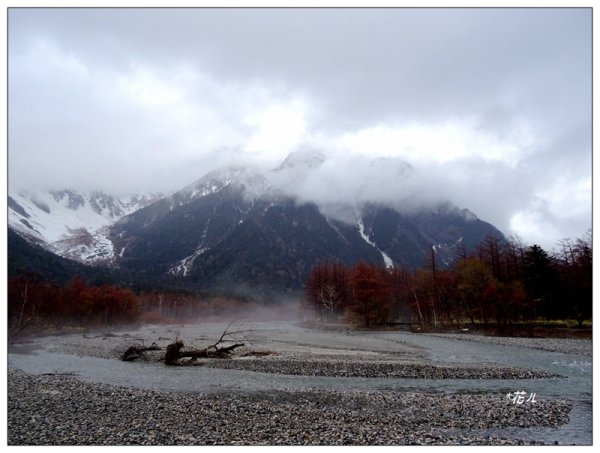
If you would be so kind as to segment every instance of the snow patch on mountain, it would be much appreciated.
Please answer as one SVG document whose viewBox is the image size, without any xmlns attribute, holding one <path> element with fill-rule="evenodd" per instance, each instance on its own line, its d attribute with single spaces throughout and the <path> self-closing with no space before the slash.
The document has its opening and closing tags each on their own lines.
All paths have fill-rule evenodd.
<svg viewBox="0 0 600 453">
<path fill-rule="evenodd" d="M 478 218 L 474 213 L 467 209 L 463 209 L 460 211 L 463 217 L 466 221 L 471 222 L 478 220 Z"/>
<path fill-rule="evenodd" d="M 8 212 L 8 225 L 19 234 L 61 256 L 89 264 L 109 263 L 115 258 L 115 252 L 112 243 L 108 237 L 108 227 L 122 217 L 133 212 L 158 198 L 158 194 L 150 195 L 133 195 L 120 200 L 108 194 L 98 191 L 84 193 L 73 190 L 63 190 L 31 193 L 24 191 L 9 195 Z"/>
<path fill-rule="evenodd" d="M 462 236 L 455 241 L 451 243 L 438 243 L 431 246 L 433 251 L 444 266 L 449 267 L 454 264 L 457 258 L 461 256 L 459 250 L 462 245 L 463 238 Z M 472 221 L 469 219 L 464 219 L 467 221 Z"/>
<path fill-rule="evenodd" d="M 65 196 L 60 196 L 55 192 L 38 193 L 32 194 L 21 192 L 10 197 L 23 209 L 19 211 L 9 208 L 9 225 L 19 231 L 24 232 L 48 243 L 54 243 L 72 237 L 73 233 L 79 230 L 95 231 L 111 223 L 111 218 L 96 211 L 81 197 L 81 204 L 78 198 L 73 197 L 73 192 L 69 191 Z M 24 217 L 29 225 L 20 222 Z"/>
<path fill-rule="evenodd" d="M 186 277 L 193 267 L 194 260 L 199 256 L 204 253 L 209 249 L 207 248 L 199 248 L 191 255 L 182 259 L 168 270 L 167 274 L 175 276 L 181 276 Z"/>
<path fill-rule="evenodd" d="M 206 252 L 209 248 L 204 245 L 206 240 L 207 235 L 211 224 L 211 218 L 209 217 L 206 222 L 200 239 L 199 244 L 194 252 L 190 255 L 184 258 L 178 262 L 167 271 L 167 275 L 180 276 L 186 277 L 193 267 L 194 262 L 196 258 Z"/>
<path fill-rule="evenodd" d="M 204 197 L 219 192 L 225 188 L 231 186 L 242 189 L 247 197 L 251 199 L 255 199 L 260 197 L 270 190 L 271 186 L 268 182 L 263 171 L 255 167 L 237 167 L 233 166 L 219 169 L 210 172 L 195 182 L 187 186 L 183 189 L 172 196 L 171 198 L 176 199 L 179 206 L 199 198 Z"/>
<path fill-rule="evenodd" d="M 311 170 L 319 167 L 327 160 L 325 155 L 320 150 L 314 149 L 302 149 L 290 153 L 279 166 L 274 169 L 275 172 L 288 170 L 292 169 L 297 170 L 299 169 L 304 170 Z"/>
<path fill-rule="evenodd" d="M 394 266 L 393 261 L 387 254 L 377 247 L 375 243 L 371 241 L 367 234 L 365 233 L 364 229 L 364 225 L 362 217 L 360 217 L 357 222 L 358 230 L 361 236 L 366 242 L 377 250 L 381 254 L 385 264 L 386 269 Z"/>
</svg>

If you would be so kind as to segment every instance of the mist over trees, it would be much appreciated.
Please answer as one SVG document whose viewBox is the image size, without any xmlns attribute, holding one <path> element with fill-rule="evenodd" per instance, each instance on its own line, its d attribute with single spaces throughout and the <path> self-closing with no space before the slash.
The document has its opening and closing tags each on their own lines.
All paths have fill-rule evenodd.
<svg viewBox="0 0 600 453">
<path fill-rule="evenodd" d="M 592 317 L 592 237 L 590 232 L 577 240 L 567 239 L 560 241 L 558 252 L 551 254 L 538 245 L 525 245 L 516 236 L 506 240 L 492 236 L 486 237 L 473 252 L 459 251 L 459 259 L 448 266 L 440 261 L 434 246 L 424 256 L 422 266 L 414 271 L 400 266 L 386 268 L 363 261 L 350 266 L 330 258 L 313 267 L 304 285 L 304 295 L 299 307 L 294 303 L 279 300 L 265 305 L 251 299 L 220 294 L 207 294 L 159 289 L 134 290 L 113 284 L 94 284 L 77 277 L 63 284 L 32 273 L 22 273 L 8 279 L 8 322 L 9 336 L 31 328 L 78 326 L 96 326 L 138 323 L 165 323 L 231 319 L 249 316 L 264 319 L 290 319 L 290 313 L 298 308 L 304 318 L 308 315 L 327 321 L 343 320 L 368 327 L 397 322 L 419 324 L 425 327 L 460 327 L 473 324 L 509 326 L 513 323 L 541 320 L 576 320 L 579 325 Z"/>
<path fill-rule="evenodd" d="M 119 323 L 130 323 L 135 321 L 139 318 L 141 311 L 139 300 L 132 290 L 112 285 L 89 286 L 82 278 L 74 278 L 64 286 L 58 285 L 35 274 L 27 273 L 8 280 L 8 330 L 9 336 L 19 333 L 29 328 L 42 328 L 50 326 L 62 326 L 69 325 L 80 326 L 103 325 Z"/>
<path fill-rule="evenodd" d="M 443 266 L 438 261 L 436 250 L 433 245 L 424 258 L 422 266 L 413 272 L 401 267 L 386 268 L 363 262 L 348 267 L 333 259 L 324 261 L 313 268 L 305 284 L 305 304 L 320 320 L 337 320 L 343 317 L 347 321 L 360 323 L 366 327 L 393 322 L 416 323 L 433 327 L 450 326 L 460 327 L 468 324 L 501 325 L 538 320 L 573 319 L 580 325 L 592 316 L 592 233 L 587 233 L 584 237 L 576 240 L 566 239 L 560 242 L 560 251 L 552 255 L 538 245 L 525 246 L 516 236 L 506 240 L 489 235 L 481 242 L 473 253 L 461 252 L 458 260 L 449 266 Z"/>
<path fill-rule="evenodd" d="M 27 332 L 49 329 L 92 328 L 120 325 L 143 324 L 177 324 L 204 321 L 230 321 L 234 319 L 256 318 L 261 320 L 290 319 L 290 302 L 286 301 L 267 306 L 250 298 L 219 293 L 212 294 L 178 291 L 161 288 L 134 291 L 130 288 L 109 284 L 94 284 L 80 277 L 75 277 L 63 284 L 34 273 L 28 272 L 8 279 L 8 335 L 12 338 Z"/>
</svg>

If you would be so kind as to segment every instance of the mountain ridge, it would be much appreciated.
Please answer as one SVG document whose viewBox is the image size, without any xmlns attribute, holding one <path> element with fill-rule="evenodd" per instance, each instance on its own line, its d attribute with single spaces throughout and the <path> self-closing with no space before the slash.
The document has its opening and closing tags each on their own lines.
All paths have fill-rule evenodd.
<svg viewBox="0 0 600 453">
<path fill-rule="evenodd" d="M 160 194 L 137 194 L 118 199 L 102 191 L 91 191 L 85 192 L 71 189 L 32 192 L 19 191 L 8 196 L 8 223 L 11 228 L 28 241 L 60 256 L 87 264 L 110 264 L 114 256 L 113 246 L 107 235 L 109 226 L 120 218 L 154 201 Z"/>
<path fill-rule="evenodd" d="M 9 226 L 29 240 L 44 246 L 52 252 L 84 263 L 119 268 L 127 272 L 192 289 L 260 288 L 264 290 L 299 291 L 312 267 L 324 259 L 333 258 L 349 265 L 362 260 L 387 267 L 394 265 L 415 269 L 421 265 L 424 256 L 433 246 L 442 266 L 449 266 L 459 255 L 460 249 L 471 249 L 489 235 L 504 236 L 494 226 L 479 219 L 470 211 L 445 202 L 403 209 L 403 195 L 388 194 L 388 201 L 336 200 L 333 193 L 322 201 L 311 201 L 302 196 L 293 196 L 292 185 L 305 186 L 315 170 L 328 163 L 326 157 L 319 153 L 294 153 L 273 170 L 266 170 L 256 167 L 235 166 L 216 169 L 168 196 L 141 196 L 128 204 L 105 193 L 96 192 L 56 191 L 41 195 L 21 194 L 9 196 Z M 387 160 L 374 163 L 371 170 L 386 168 L 387 174 L 397 178 L 408 177 L 413 167 L 401 161 Z M 73 222 L 69 225 L 57 225 L 66 219 Z M 82 214 L 76 219 L 66 216 L 74 213 Z M 49 219 L 58 213 L 58 218 L 53 224 Z"/>
</svg>

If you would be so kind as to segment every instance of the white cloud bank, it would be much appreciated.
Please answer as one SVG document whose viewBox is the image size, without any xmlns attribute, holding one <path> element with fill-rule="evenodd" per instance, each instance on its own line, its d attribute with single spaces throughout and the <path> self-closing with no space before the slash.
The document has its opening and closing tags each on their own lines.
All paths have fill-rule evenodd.
<svg viewBox="0 0 600 453">
<path fill-rule="evenodd" d="M 315 148 L 333 157 L 300 188 L 293 188 L 307 198 L 345 198 L 365 187 L 373 197 L 390 198 L 400 192 L 422 203 L 448 198 L 504 231 L 550 248 L 561 238 L 581 236 L 591 224 L 591 9 L 286 9 L 14 9 L 9 10 L 9 189 L 57 187 L 99 188 L 117 193 L 177 190 L 218 166 L 249 163 L 274 168 L 294 149 Z M 398 161 L 406 161 L 415 168 L 408 179 L 396 174 Z M 375 165 L 380 178 L 371 177 Z"/>
</svg>

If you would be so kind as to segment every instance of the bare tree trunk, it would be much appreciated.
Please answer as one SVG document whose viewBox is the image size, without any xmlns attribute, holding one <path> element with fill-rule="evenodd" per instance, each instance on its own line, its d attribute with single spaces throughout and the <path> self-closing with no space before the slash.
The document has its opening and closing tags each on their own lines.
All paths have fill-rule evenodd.
<svg viewBox="0 0 600 453">
<path fill-rule="evenodd" d="M 28 285 L 26 282 L 25 285 L 24 289 L 22 293 L 22 303 L 17 328 L 20 329 L 23 327 L 24 320 L 24 316 L 25 308 L 27 304 L 27 299 Z"/>
<path fill-rule="evenodd" d="M 421 321 L 421 325 L 425 324 L 424 323 L 424 320 L 421 312 L 419 302 L 415 291 L 413 288 L 413 293 L 416 303 L 419 315 Z"/>
</svg>

